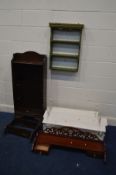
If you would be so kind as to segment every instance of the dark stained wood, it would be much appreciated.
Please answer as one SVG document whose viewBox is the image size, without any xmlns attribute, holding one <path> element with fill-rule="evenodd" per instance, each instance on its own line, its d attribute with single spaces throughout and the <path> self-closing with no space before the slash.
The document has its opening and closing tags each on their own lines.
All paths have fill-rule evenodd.
<svg viewBox="0 0 116 175">
<path fill-rule="evenodd" d="M 34 116 L 35 115 L 43 115 L 44 112 L 46 108 L 46 74 L 47 66 L 46 68 L 47 60 L 45 55 L 41 55 L 34 52 L 26 52 L 22 54 L 18 53 L 14 54 L 12 61 L 12 74 L 13 90 L 14 104 L 15 112 L 17 115 L 22 112 L 22 114 Z"/>
<path fill-rule="evenodd" d="M 9 133 L 12 129 L 12 133 L 16 131 L 17 131 L 16 126 L 18 129 L 20 132 L 22 127 L 26 127 L 22 129 L 22 135 L 24 135 L 24 129 L 26 133 L 31 128 L 36 129 L 38 125 L 42 122 L 44 111 L 45 113 L 46 107 L 46 86 L 47 66 L 47 59 L 45 55 L 41 55 L 37 53 L 32 51 L 27 51 L 29 52 L 21 53 L 15 53 L 11 62 L 12 70 L 12 78 L 13 92 L 14 108 L 15 116 L 14 121 L 10 123 L 11 124 L 7 126 Z M 21 127 L 19 130 L 20 125 Z"/>
<path fill-rule="evenodd" d="M 33 150 L 35 150 L 38 144 L 39 145 L 56 145 L 66 147 L 74 148 L 79 149 L 85 151 L 90 154 L 90 152 L 93 156 L 97 156 L 104 157 L 105 153 L 105 147 L 104 142 L 100 141 L 95 141 L 80 139 L 76 138 L 72 138 L 60 136 L 53 135 L 45 133 L 39 133 L 36 138 L 35 145 L 34 143 Z"/>
<path fill-rule="evenodd" d="M 12 64 L 13 62 L 17 63 L 32 64 L 39 65 L 43 65 L 43 62 L 47 61 L 46 60 L 46 59 L 45 55 L 41 55 L 37 53 L 32 51 L 27 51 L 29 52 L 20 53 L 16 53 L 13 55 Z"/>
</svg>

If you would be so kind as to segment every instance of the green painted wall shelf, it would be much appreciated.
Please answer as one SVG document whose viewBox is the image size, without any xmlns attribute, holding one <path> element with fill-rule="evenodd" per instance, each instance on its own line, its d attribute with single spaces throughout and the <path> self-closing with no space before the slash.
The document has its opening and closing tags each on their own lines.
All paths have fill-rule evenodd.
<svg viewBox="0 0 116 175">
<path fill-rule="evenodd" d="M 81 42 L 82 30 L 84 26 L 83 24 L 72 24 L 54 23 L 50 23 L 49 25 L 51 30 L 50 41 L 50 69 L 53 70 L 69 71 L 73 72 L 77 72 L 78 70 L 79 65 L 79 61 Z"/>
</svg>

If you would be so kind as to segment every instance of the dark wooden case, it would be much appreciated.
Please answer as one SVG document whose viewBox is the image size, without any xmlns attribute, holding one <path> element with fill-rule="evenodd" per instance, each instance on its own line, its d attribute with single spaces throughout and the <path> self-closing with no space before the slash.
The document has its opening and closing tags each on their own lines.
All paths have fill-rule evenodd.
<svg viewBox="0 0 116 175">
<path fill-rule="evenodd" d="M 40 124 L 41 124 L 43 117 L 44 112 L 46 108 L 46 85 L 47 65 L 47 59 L 45 55 L 41 55 L 35 52 L 30 51 L 23 53 L 15 53 L 11 62 L 12 70 L 12 78 L 13 92 L 15 119 L 7 126 L 6 131 L 7 132 L 11 132 L 15 134 L 21 135 L 26 137 L 30 137 L 35 129 L 37 129 Z"/>
</svg>

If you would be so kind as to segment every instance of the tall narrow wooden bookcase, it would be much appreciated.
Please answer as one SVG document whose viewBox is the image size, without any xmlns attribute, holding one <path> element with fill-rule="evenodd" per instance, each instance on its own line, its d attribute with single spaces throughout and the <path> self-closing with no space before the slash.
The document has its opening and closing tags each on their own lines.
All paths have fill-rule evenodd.
<svg viewBox="0 0 116 175">
<path fill-rule="evenodd" d="M 6 131 L 8 133 L 12 133 L 18 135 L 20 135 L 26 137 L 31 137 L 42 121 L 44 112 L 46 108 L 46 85 L 47 65 L 47 59 L 45 55 L 41 55 L 35 52 L 29 51 L 30 52 L 20 53 L 15 53 L 11 62 L 12 70 L 12 79 L 13 89 L 14 109 L 14 120 L 7 126 Z"/>
</svg>

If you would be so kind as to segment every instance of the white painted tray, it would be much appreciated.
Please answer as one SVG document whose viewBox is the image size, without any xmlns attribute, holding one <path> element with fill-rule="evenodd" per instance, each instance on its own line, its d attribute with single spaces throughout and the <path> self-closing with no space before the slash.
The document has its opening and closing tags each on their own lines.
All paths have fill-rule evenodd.
<svg viewBox="0 0 116 175">
<path fill-rule="evenodd" d="M 65 108 L 57 107 L 53 107 L 49 110 L 46 110 L 45 114 L 44 115 L 43 124 L 48 124 L 55 125 L 72 127 L 77 128 L 89 130 L 102 132 L 106 132 L 107 120 L 106 118 L 100 118 L 102 117 L 98 116 L 98 112 L 94 111 L 81 110 Z"/>
</svg>

